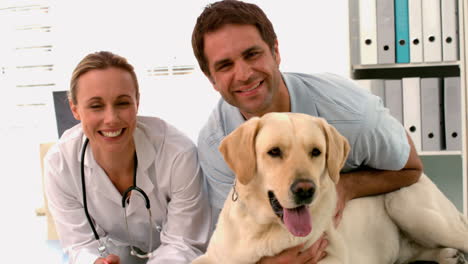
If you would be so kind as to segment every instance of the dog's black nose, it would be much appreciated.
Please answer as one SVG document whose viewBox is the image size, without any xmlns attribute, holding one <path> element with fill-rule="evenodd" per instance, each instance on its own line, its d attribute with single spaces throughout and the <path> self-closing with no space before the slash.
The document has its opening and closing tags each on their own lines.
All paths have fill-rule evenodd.
<svg viewBox="0 0 468 264">
<path fill-rule="evenodd" d="M 293 195 L 295 203 L 299 205 L 304 204 L 308 204 L 312 201 L 315 191 L 316 186 L 315 185 L 313 181 L 304 179 L 298 179 L 292 184 L 291 189 L 290 189 Z"/>
</svg>

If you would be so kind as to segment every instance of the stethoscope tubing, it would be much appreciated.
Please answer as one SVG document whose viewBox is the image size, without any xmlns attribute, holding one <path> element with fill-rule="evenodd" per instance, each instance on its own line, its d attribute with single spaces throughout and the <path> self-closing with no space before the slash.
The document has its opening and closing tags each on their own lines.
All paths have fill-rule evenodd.
<svg viewBox="0 0 468 264">
<path fill-rule="evenodd" d="M 96 240 L 100 241 L 100 237 L 96 230 L 88 210 L 87 203 L 85 180 L 84 165 L 84 160 L 87 146 L 89 142 L 89 138 L 86 138 L 83 147 L 81 154 L 81 162 L 80 166 L 81 172 L 82 187 L 83 199 L 83 205 L 86 217 Z M 134 169 L 134 180 L 133 185 L 126 189 L 122 196 L 122 206 L 125 210 L 127 197 L 129 193 L 133 190 L 137 191 L 144 197 L 146 209 L 150 210 L 150 203 L 149 199 L 147 195 L 143 190 L 136 186 L 136 175 L 138 163 L 136 152 L 134 158 L 135 162 Z"/>
<path fill-rule="evenodd" d="M 81 170 L 82 190 L 83 196 L 83 205 L 86 217 L 94 235 L 95 239 L 99 241 L 100 238 L 96 230 L 89 213 L 87 205 L 86 189 L 84 167 L 84 161 L 86 149 L 89 142 L 88 138 L 87 137 L 84 143 L 81 155 L 81 162 L 80 166 Z"/>
</svg>

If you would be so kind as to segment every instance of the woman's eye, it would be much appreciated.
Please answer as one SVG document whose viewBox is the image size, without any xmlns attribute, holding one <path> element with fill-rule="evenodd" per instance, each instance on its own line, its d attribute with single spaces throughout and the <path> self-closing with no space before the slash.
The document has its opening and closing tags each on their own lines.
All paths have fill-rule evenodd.
<svg viewBox="0 0 468 264">
<path fill-rule="evenodd" d="M 271 149 L 266 153 L 272 157 L 280 157 L 282 156 L 282 152 L 280 148 L 279 147 L 275 147 Z"/>
<path fill-rule="evenodd" d="M 97 109 L 103 106 L 101 105 L 90 105 L 90 108 L 95 109 Z"/>
<path fill-rule="evenodd" d="M 321 153 L 321 152 L 318 148 L 314 148 L 310 153 L 310 154 L 312 157 L 316 157 L 320 155 Z"/>
</svg>

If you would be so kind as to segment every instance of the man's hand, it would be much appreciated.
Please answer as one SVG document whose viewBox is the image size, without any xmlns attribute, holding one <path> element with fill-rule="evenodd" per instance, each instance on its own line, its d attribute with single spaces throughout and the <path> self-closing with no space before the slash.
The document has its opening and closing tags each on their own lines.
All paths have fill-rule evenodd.
<svg viewBox="0 0 468 264">
<path fill-rule="evenodd" d="M 273 257 L 264 257 L 256 264 L 315 264 L 326 256 L 325 248 L 328 246 L 328 241 L 323 234 L 311 247 L 306 250 L 302 252 L 301 251 L 304 245 L 302 244 L 295 247 L 291 248 L 285 250 L 279 254 Z"/>
<path fill-rule="evenodd" d="M 93 263 L 96 264 L 121 264 L 120 262 L 120 258 L 116 255 L 111 254 L 104 258 L 99 258 Z"/>
</svg>

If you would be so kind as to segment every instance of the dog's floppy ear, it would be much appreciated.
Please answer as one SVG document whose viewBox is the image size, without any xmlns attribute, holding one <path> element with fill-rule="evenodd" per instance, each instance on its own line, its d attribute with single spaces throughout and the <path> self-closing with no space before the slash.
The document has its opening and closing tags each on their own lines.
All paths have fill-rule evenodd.
<svg viewBox="0 0 468 264">
<path fill-rule="evenodd" d="M 247 121 L 223 139 L 220 145 L 219 149 L 228 165 L 234 172 L 241 184 L 247 185 L 255 174 L 256 166 L 255 143 L 255 138 L 257 134 L 260 118 L 254 117 Z"/>
<path fill-rule="evenodd" d="M 319 122 L 322 128 L 325 133 L 327 146 L 327 165 L 330 176 L 335 183 L 338 183 L 340 175 L 340 172 L 346 160 L 350 148 L 347 139 L 338 132 L 333 126 L 329 124 L 322 118 L 317 118 L 320 120 Z"/>
</svg>

